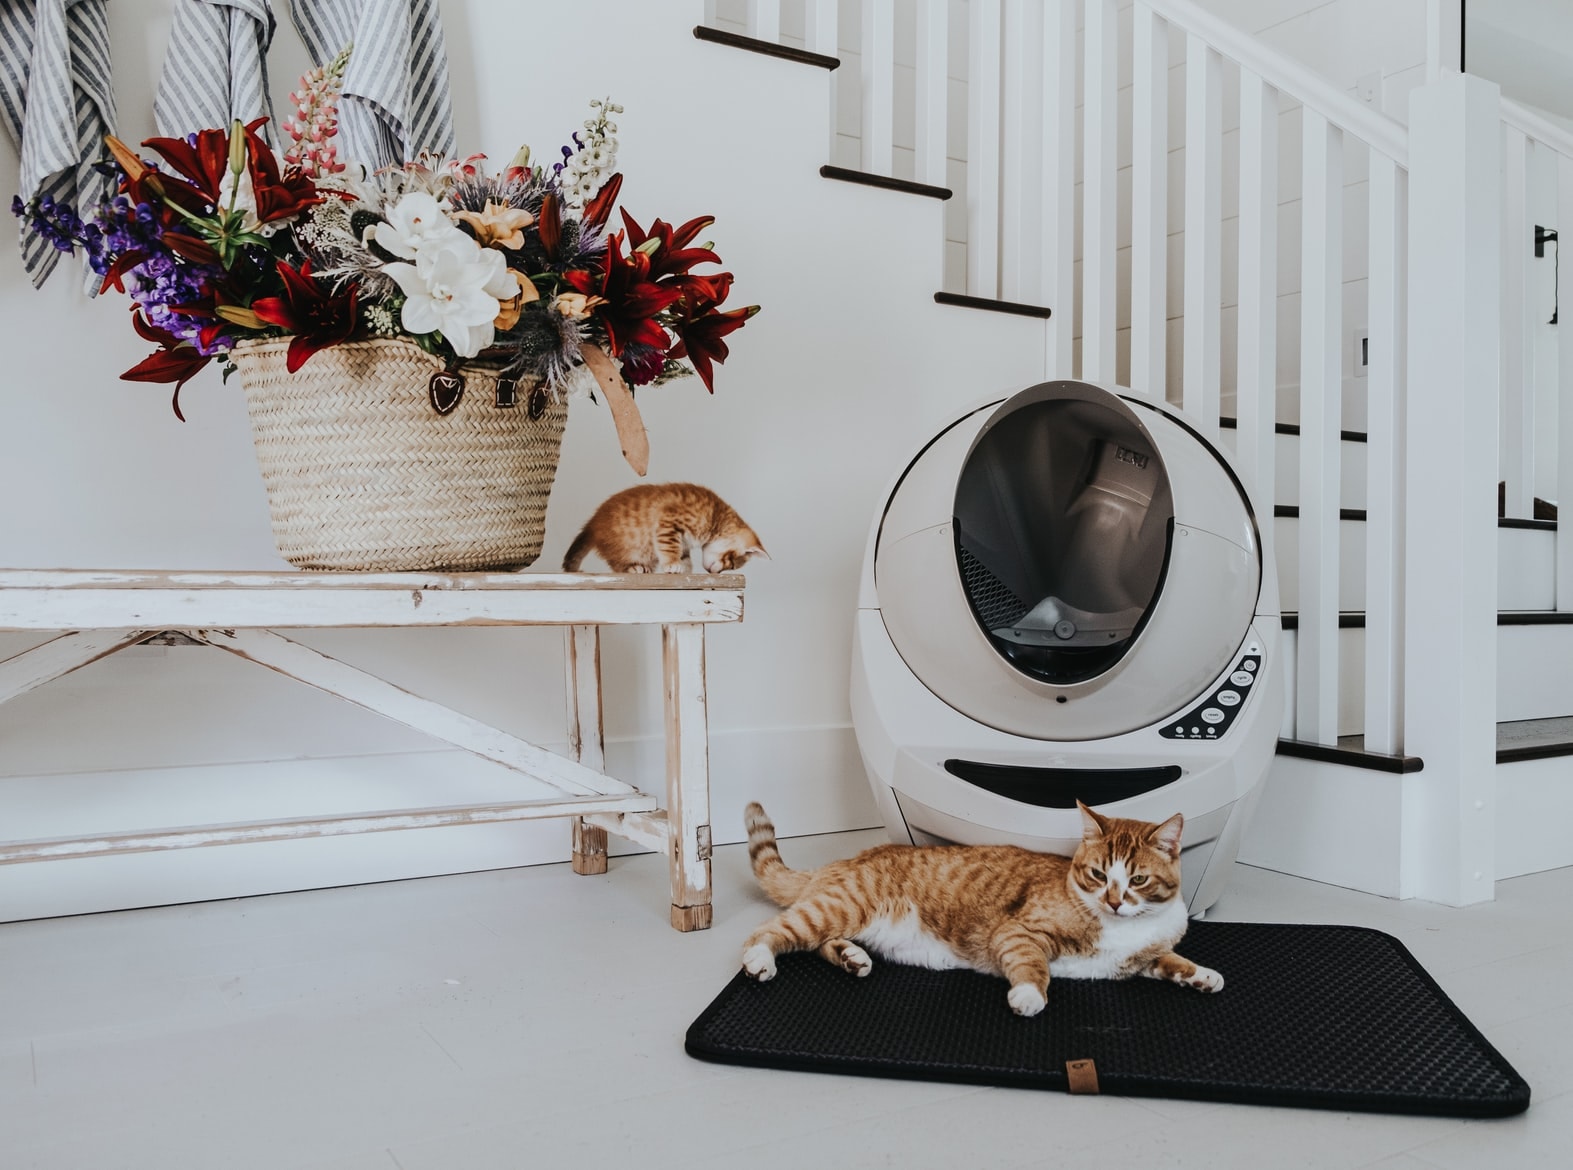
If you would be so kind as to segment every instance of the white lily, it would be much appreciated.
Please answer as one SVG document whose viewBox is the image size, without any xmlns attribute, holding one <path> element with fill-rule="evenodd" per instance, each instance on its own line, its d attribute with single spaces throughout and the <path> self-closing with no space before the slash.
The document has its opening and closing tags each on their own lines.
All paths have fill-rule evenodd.
<svg viewBox="0 0 1573 1170">
<path fill-rule="evenodd" d="M 446 245 L 454 235 L 467 238 L 432 195 L 420 191 L 405 193 L 389 211 L 386 222 L 376 224 L 369 232 L 377 244 L 394 255 L 413 260 L 418 258 L 422 252 Z"/>
<path fill-rule="evenodd" d="M 494 321 L 499 311 L 499 302 L 519 295 L 518 279 L 507 269 L 503 254 L 493 249 L 483 249 L 465 233 L 456 230 L 453 238 L 434 247 L 429 244 L 417 252 L 414 263 L 390 263 L 383 270 L 398 283 L 406 298 L 401 310 L 401 326 L 413 335 L 439 331 L 460 357 L 472 357 L 492 342 L 495 335 Z"/>
</svg>

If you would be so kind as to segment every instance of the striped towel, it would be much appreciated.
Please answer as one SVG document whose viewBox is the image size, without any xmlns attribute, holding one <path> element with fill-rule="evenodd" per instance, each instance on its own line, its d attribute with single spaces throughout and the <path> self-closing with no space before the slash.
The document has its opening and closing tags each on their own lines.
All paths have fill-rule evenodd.
<svg viewBox="0 0 1573 1170">
<path fill-rule="evenodd" d="M 342 88 L 339 110 L 341 157 L 363 164 L 370 171 L 411 159 L 424 150 L 452 157 L 456 146 L 450 99 L 447 60 L 438 0 L 290 0 L 291 15 L 315 63 L 327 63 L 347 45 L 354 44 Z"/>
<path fill-rule="evenodd" d="M 115 118 L 105 0 L 0 0 L 0 114 L 20 152 L 20 192 L 24 202 L 43 195 L 66 202 L 86 218 L 108 196 L 108 179 L 92 169 Z M 21 225 L 21 250 L 24 266 L 36 287 L 43 285 L 61 255 L 48 242 L 30 232 L 25 221 Z M 96 288 L 99 278 L 89 272 L 89 285 Z"/>
<path fill-rule="evenodd" d="M 228 127 L 235 119 L 245 122 L 266 115 L 271 121 L 263 135 L 271 142 L 272 106 L 264 60 L 277 25 L 268 0 L 176 0 L 169 42 L 154 104 L 155 124 L 160 134 L 178 138 L 203 129 Z"/>
</svg>

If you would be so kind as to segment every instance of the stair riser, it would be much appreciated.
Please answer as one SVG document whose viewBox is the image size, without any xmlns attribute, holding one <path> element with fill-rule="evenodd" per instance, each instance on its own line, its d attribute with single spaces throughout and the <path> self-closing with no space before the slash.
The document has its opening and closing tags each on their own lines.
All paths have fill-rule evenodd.
<svg viewBox="0 0 1573 1170">
<path fill-rule="evenodd" d="M 1524 626 L 1497 626 L 1497 708 L 1494 719 L 1499 722 L 1573 715 L 1573 623 Z M 1346 628 L 1338 630 L 1339 680 L 1338 735 L 1362 734 L 1364 730 L 1364 677 L 1365 629 Z M 1288 711 L 1294 707 L 1297 630 L 1284 630 L 1282 643 L 1289 696 Z M 1281 735 L 1292 737 L 1292 715 L 1287 715 Z"/>
<path fill-rule="evenodd" d="M 1498 609 L 1505 611 L 1543 611 L 1555 608 L 1555 533 L 1551 530 L 1498 528 Z M 1340 521 L 1339 599 L 1338 606 L 1341 611 L 1362 611 L 1365 607 L 1365 556 L 1366 524 L 1362 521 Z M 1299 562 L 1298 518 L 1280 517 L 1274 519 L 1273 530 L 1279 577 L 1281 605 L 1285 612 L 1299 611 L 1297 567 Z"/>
<path fill-rule="evenodd" d="M 1340 479 L 1341 483 L 1340 506 L 1345 508 L 1366 509 L 1366 489 L 1367 443 L 1355 441 L 1343 441 L 1340 445 Z M 1275 488 L 1273 503 L 1280 505 L 1297 505 L 1299 501 L 1299 457 L 1301 442 L 1299 435 L 1276 434 L 1275 439 Z M 1231 453 L 1238 452 L 1238 430 L 1233 428 L 1224 428 L 1220 430 L 1221 444 Z"/>
</svg>

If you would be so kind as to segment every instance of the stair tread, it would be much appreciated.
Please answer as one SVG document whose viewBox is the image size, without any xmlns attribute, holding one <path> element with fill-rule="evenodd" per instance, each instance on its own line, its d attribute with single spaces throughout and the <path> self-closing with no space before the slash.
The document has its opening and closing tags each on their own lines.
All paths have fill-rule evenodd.
<svg viewBox="0 0 1573 1170">
<path fill-rule="evenodd" d="M 830 70 L 838 69 L 840 62 L 837 57 L 813 52 L 778 43 L 701 25 L 693 28 L 693 36 L 698 39 Z"/>
<path fill-rule="evenodd" d="M 943 201 L 951 198 L 954 194 L 949 188 L 855 169 L 826 164 L 819 168 L 820 176 L 830 179 L 861 184 L 933 198 Z"/>
<path fill-rule="evenodd" d="M 1423 760 L 1415 756 L 1370 752 L 1365 749 L 1363 735 L 1338 736 L 1337 746 L 1332 746 L 1280 737 L 1276 754 L 1340 764 L 1396 774 L 1419 772 L 1423 769 Z"/>
<path fill-rule="evenodd" d="M 1501 763 L 1573 755 L 1573 716 L 1506 721 L 1497 724 L 1497 762 Z"/>
</svg>

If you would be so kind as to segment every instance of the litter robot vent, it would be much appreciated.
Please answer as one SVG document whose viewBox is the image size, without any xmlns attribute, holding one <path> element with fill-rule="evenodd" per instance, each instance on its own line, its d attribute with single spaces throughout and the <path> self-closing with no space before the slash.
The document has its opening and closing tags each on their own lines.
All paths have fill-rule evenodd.
<svg viewBox="0 0 1573 1170">
<path fill-rule="evenodd" d="M 960 550 L 960 561 L 967 591 L 975 610 L 986 629 L 995 630 L 1012 625 L 1032 608 L 1024 602 L 977 558 L 963 546 Z"/>
</svg>

